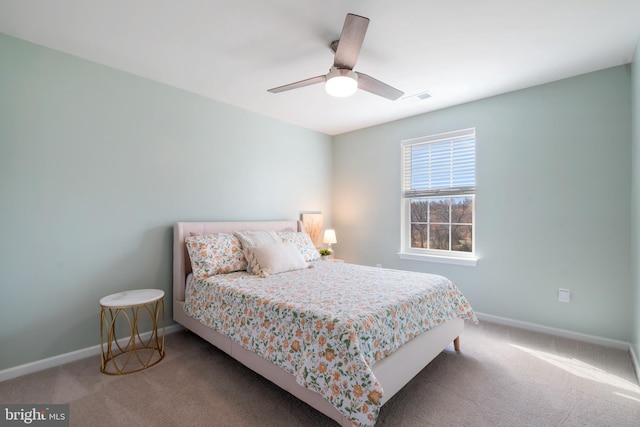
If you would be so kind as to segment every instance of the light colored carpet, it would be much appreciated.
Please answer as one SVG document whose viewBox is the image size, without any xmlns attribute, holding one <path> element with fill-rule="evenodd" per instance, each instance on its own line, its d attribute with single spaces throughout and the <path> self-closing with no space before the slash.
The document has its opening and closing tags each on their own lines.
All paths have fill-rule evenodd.
<svg viewBox="0 0 640 427">
<path fill-rule="evenodd" d="M 376 426 L 599 426 L 640 426 L 640 391 L 629 354 L 623 351 L 494 324 L 483 321 L 479 326 L 468 324 L 461 338 L 462 352 L 456 353 L 448 348 L 383 407 Z M 70 426 L 336 426 L 334 422 L 244 367 L 196 336 L 179 332 L 166 336 L 166 358 L 157 365 L 139 373 L 116 377 L 100 374 L 100 358 L 90 358 L 0 383 L 0 403 L 70 403 Z"/>
</svg>

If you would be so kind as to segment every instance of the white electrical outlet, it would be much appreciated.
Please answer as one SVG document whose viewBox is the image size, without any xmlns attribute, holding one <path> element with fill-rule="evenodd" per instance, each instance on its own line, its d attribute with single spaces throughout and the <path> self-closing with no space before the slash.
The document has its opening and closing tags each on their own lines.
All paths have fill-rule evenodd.
<svg viewBox="0 0 640 427">
<path fill-rule="evenodd" d="M 558 293 L 558 301 L 561 302 L 569 303 L 570 301 L 570 291 L 569 289 L 559 288 Z"/>
</svg>

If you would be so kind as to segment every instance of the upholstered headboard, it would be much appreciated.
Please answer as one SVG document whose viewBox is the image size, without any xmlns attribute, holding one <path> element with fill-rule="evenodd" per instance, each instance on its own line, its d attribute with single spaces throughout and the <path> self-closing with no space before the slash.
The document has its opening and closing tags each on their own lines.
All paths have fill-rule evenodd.
<svg viewBox="0 0 640 427">
<path fill-rule="evenodd" d="M 290 221 L 267 221 L 245 222 L 175 222 L 174 227 L 173 256 L 173 300 L 183 302 L 185 297 L 186 276 L 191 272 L 191 265 L 185 245 L 185 238 L 193 235 L 201 235 L 217 233 L 231 233 L 235 231 L 255 231 L 262 230 L 285 231 L 303 231 L 304 229 L 301 221 L 292 220 Z"/>
</svg>

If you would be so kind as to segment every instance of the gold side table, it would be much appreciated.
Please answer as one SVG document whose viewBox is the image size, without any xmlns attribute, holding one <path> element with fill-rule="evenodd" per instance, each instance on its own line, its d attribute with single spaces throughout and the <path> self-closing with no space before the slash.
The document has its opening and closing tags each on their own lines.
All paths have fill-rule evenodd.
<svg viewBox="0 0 640 427">
<path fill-rule="evenodd" d="M 101 314 L 100 336 L 101 340 L 101 372 L 111 375 L 119 375 L 137 372 L 157 364 L 164 356 L 164 291 L 156 289 L 143 289 L 122 292 L 100 298 Z M 151 322 L 151 334 L 147 339 L 143 339 L 138 328 L 140 318 L 146 319 L 147 315 Z M 127 330 L 130 334 L 128 338 L 117 340 L 116 329 L 120 331 Z M 160 322 L 162 323 L 162 336 L 159 335 L 158 327 Z"/>
</svg>

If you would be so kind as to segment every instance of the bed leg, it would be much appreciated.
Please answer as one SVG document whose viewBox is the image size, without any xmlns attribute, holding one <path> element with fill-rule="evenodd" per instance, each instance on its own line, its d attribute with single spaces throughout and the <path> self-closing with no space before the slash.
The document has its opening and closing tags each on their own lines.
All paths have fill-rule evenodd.
<svg viewBox="0 0 640 427">
<path fill-rule="evenodd" d="M 460 351 L 460 337 L 458 336 L 453 340 L 454 348 L 455 351 L 458 352 Z"/>
</svg>

